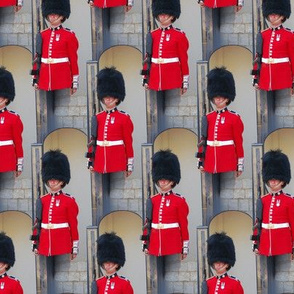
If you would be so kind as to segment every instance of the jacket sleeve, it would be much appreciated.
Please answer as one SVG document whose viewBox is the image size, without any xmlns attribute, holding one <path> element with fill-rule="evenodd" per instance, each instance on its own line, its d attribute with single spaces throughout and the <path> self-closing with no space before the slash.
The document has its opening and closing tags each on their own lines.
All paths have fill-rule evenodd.
<svg viewBox="0 0 294 294">
<path fill-rule="evenodd" d="M 244 158 L 243 140 L 243 136 L 244 126 L 241 117 L 238 115 L 236 115 L 236 117 L 235 121 L 233 125 L 233 134 L 235 146 L 236 154 L 238 159 L 243 158 Z"/>
<path fill-rule="evenodd" d="M 133 140 L 132 135 L 134 127 L 133 128 L 133 123 L 129 115 L 126 115 L 125 124 L 124 122 L 123 131 L 123 140 L 124 142 L 126 155 L 127 159 L 132 158 L 134 157 L 133 144 Z"/>
<path fill-rule="evenodd" d="M 72 198 L 68 209 L 68 221 L 71 233 L 71 236 L 72 246 L 74 241 L 78 241 L 79 239 L 78 226 L 78 222 L 77 218 L 79 211 L 78 205 L 77 204 L 74 198 Z"/>
<path fill-rule="evenodd" d="M 292 33 L 290 40 L 288 43 L 288 47 L 289 57 L 291 65 L 292 71 L 292 82 L 294 82 L 294 33 Z"/>
<path fill-rule="evenodd" d="M 180 200 L 182 200 L 178 212 L 179 225 L 181 230 L 181 233 L 183 245 L 184 248 L 184 243 L 185 241 L 189 241 L 188 222 L 189 207 L 184 197 Z"/>
<path fill-rule="evenodd" d="M 182 32 L 181 35 L 180 40 L 177 45 L 178 47 L 178 52 L 181 68 L 182 76 L 183 80 L 185 76 L 189 76 L 188 56 L 189 42 L 184 32 Z"/>
<path fill-rule="evenodd" d="M 79 75 L 78 61 L 78 57 L 77 50 L 78 52 L 79 43 L 74 32 L 71 32 L 71 33 L 68 44 L 67 45 L 68 56 L 70 63 L 72 78 Z"/>
<path fill-rule="evenodd" d="M 23 124 L 21 120 L 19 115 L 15 115 L 15 120 L 13 128 L 13 139 L 17 161 L 20 160 L 22 161 L 24 155 L 23 154 L 22 140 Z M 22 165 L 22 162 L 21 163 Z"/>
</svg>

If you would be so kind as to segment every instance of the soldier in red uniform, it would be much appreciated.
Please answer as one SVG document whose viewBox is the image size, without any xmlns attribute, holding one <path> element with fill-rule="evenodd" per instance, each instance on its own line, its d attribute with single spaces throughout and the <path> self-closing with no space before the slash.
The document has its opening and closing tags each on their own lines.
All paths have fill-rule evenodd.
<svg viewBox="0 0 294 294">
<path fill-rule="evenodd" d="M 243 288 L 240 281 L 236 278 L 228 274 L 229 269 L 234 266 L 236 260 L 235 253 L 235 249 L 234 244 L 232 239 L 224 233 L 215 233 L 209 237 L 207 241 L 208 245 L 207 250 L 208 264 L 213 268 L 215 272 L 215 276 L 208 279 L 202 284 L 202 294 L 243 294 L 244 292 Z"/>
<path fill-rule="evenodd" d="M 73 94 L 77 91 L 79 79 L 78 58 L 77 52 L 79 44 L 74 32 L 62 26 L 62 23 L 70 16 L 70 4 L 69 0 L 42 0 L 42 13 L 44 18 L 50 23 L 50 27 L 44 30 L 37 36 L 36 55 L 34 62 L 33 79 L 33 86 L 37 89 L 47 91 L 51 91 L 63 89 L 71 89 L 71 94 Z"/>
<path fill-rule="evenodd" d="M 270 190 L 270 193 L 261 197 L 261 205 L 257 205 L 260 211 L 256 211 L 257 220 L 252 239 L 253 241 L 253 249 L 256 254 L 271 256 L 286 254 L 293 254 L 294 242 L 294 201 L 292 196 L 286 193 L 284 193 L 282 189 L 290 182 L 291 176 L 290 164 L 287 156 L 279 150 L 272 150 L 263 155 L 262 170 L 263 182 L 266 183 Z"/>
<path fill-rule="evenodd" d="M 132 8 L 134 4 L 134 0 L 88 0 L 88 4 L 89 3 L 91 7 L 108 8 L 114 7 L 123 6 L 125 7 L 125 11 L 128 12 Z"/>
<path fill-rule="evenodd" d="M 294 36 L 292 31 L 283 27 L 282 23 L 291 15 L 291 5 L 289 0 L 282 0 L 278 1 L 272 0 L 263 0 L 262 7 L 263 16 L 268 20 L 270 27 L 259 33 L 257 37 L 256 58 L 254 62 L 253 79 L 253 84 L 255 88 L 267 91 L 271 91 L 290 88 L 293 88 L 294 72 Z"/>
<path fill-rule="evenodd" d="M 199 3 L 201 7 L 218 8 L 222 7 L 235 6 L 236 8 L 236 12 L 240 11 L 244 5 L 244 0 L 198 0 L 198 4 Z"/>
<path fill-rule="evenodd" d="M 43 155 L 42 160 L 42 179 L 48 187 L 50 191 L 48 194 L 42 196 L 37 200 L 36 209 L 36 219 L 32 238 L 33 244 L 33 250 L 35 254 L 50 256 L 66 254 L 71 254 L 71 259 L 74 259 L 78 253 L 79 244 L 78 223 L 77 218 L 79 209 L 74 197 L 62 191 L 65 185 L 69 183 L 70 179 L 70 168 L 67 156 L 62 153 L 58 150 L 50 150 Z"/>
<path fill-rule="evenodd" d="M 7 294 L 23 294 L 23 290 L 19 280 L 14 277 L 7 274 L 7 271 L 14 265 L 15 261 L 15 254 L 14 247 L 12 239 L 5 234 L 6 233 L 1 232 L 0 235 L 0 293 Z"/>
<path fill-rule="evenodd" d="M 3 7 L 14 6 L 14 11 L 17 12 L 22 8 L 23 4 L 23 0 L 1 0 L 0 3 L 0 7 Z"/>
<path fill-rule="evenodd" d="M 116 172 L 125 171 L 127 177 L 131 174 L 133 170 L 134 155 L 132 141 L 133 124 L 129 115 L 123 111 L 118 110 L 117 107 L 125 98 L 125 87 L 123 75 L 113 67 L 102 69 L 98 74 L 97 88 L 99 100 L 105 105 L 105 110 L 97 114 L 93 124 L 97 123 L 92 132 L 91 141 L 89 145 L 89 152 L 87 153 L 88 161 L 89 170 L 104 174 Z"/>
<path fill-rule="evenodd" d="M 182 30 L 173 27 L 172 23 L 180 16 L 181 11 L 180 0 L 153 0 L 152 5 L 152 12 L 154 17 L 158 20 L 160 27 L 148 34 L 146 40 L 146 58 L 144 62 L 144 69 L 142 70 L 143 78 L 143 86 L 147 89 L 158 91 L 162 91 L 174 89 L 181 89 L 181 94 L 183 94 L 187 91 L 189 82 L 188 52 L 189 42 L 185 34 Z"/>
<path fill-rule="evenodd" d="M 206 134 L 202 136 L 202 140 L 199 145 L 199 151 L 197 155 L 199 162 L 198 166 L 200 170 L 213 174 L 218 173 L 234 171 L 236 172 L 236 176 L 240 176 L 244 168 L 244 155 L 242 134 L 244 128 L 243 123 L 239 115 L 233 111 L 228 110 L 227 106 L 234 100 L 236 95 L 233 74 L 223 67 L 221 68 L 216 68 L 210 71 L 207 76 L 207 86 L 208 98 L 215 104 L 216 110 L 207 114 L 203 119 L 203 124 L 206 124 L 205 129 Z"/>
<path fill-rule="evenodd" d="M 15 91 L 14 82 L 12 74 L 3 67 L 0 67 L 0 172 L 9 172 L 14 171 L 16 177 L 20 175 L 23 169 L 23 154 L 22 139 L 23 125 L 19 115 L 14 112 L 7 109 L 7 105 L 14 100 L 15 95 Z"/>
<path fill-rule="evenodd" d="M 173 192 L 172 190 L 180 181 L 181 176 L 179 160 L 176 155 L 169 150 L 161 150 L 154 154 L 152 161 L 152 176 L 153 180 L 160 189 L 160 193 L 152 196 L 148 201 L 151 201 L 151 205 L 145 205 L 150 208 L 150 211 L 146 211 L 146 223 L 142 238 L 143 242 L 143 250 L 145 254 L 160 256 L 176 254 L 181 254 L 182 259 L 186 258 L 189 250 L 188 214 L 189 212 L 189 208 L 184 197 L 179 194 Z"/>
<path fill-rule="evenodd" d="M 123 276 L 119 276 L 117 272 L 120 268 L 124 266 L 125 262 L 125 250 L 123 242 L 121 238 L 114 233 L 105 233 L 99 237 L 98 242 L 97 254 L 98 258 L 98 263 L 102 268 L 105 272 L 104 276 L 93 282 L 92 287 L 92 294 L 103 294 L 107 293 L 112 294 L 133 294 L 134 292 L 131 284 L 129 280 Z"/>
</svg>

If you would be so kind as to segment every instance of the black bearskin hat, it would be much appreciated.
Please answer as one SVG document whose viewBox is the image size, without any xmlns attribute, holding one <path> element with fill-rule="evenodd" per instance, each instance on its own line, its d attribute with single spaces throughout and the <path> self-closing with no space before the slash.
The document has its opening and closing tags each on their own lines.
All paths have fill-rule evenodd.
<svg viewBox="0 0 294 294">
<path fill-rule="evenodd" d="M 125 263 L 125 250 L 123 240 L 113 232 L 111 233 L 106 233 L 100 236 L 97 241 L 98 245 L 97 252 L 98 259 L 98 263 L 101 267 L 104 262 L 112 262 L 117 264 L 121 267 L 123 267 Z"/>
<path fill-rule="evenodd" d="M 122 102 L 124 99 L 126 94 L 125 91 L 125 86 L 124 79 L 122 73 L 118 71 L 115 67 L 105 67 L 104 69 L 100 70 L 97 76 L 97 85 L 98 97 L 101 102 L 103 98 L 109 96 L 109 97 L 113 97 L 118 99 Z"/>
<path fill-rule="evenodd" d="M 221 97 L 227 98 L 231 101 L 234 101 L 236 94 L 235 86 L 235 82 L 232 73 L 224 68 L 226 67 L 220 67 L 222 68 L 215 67 L 217 68 L 211 69 L 207 75 L 207 89 L 208 97 L 211 101 L 214 97 L 220 96 Z"/>
<path fill-rule="evenodd" d="M 42 14 L 44 18 L 48 18 L 46 17 L 50 14 L 57 14 L 62 16 L 66 19 L 69 18 L 71 12 L 70 5 L 70 0 L 43 0 L 42 3 Z"/>
<path fill-rule="evenodd" d="M 13 77 L 11 73 L 4 68 L 6 67 L 0 67 L 0 97 L 6 98 L 10 100 L 11 101 L 13 101 L 15 96 L 15 88 L 14 81 Z"/>
<path fill-rule="evenodd" d="M 216 262 L 222 262 L 228 264 L 232 267 L 234 266 L 236 260 L 235 253 L 235 249 L 233 241 L 230 237 L 226 235 L 227 234 L 223 232 L 221 233 L 216 233 L 210 236 L 207 241 L 207 256 L 209 265 L 211 266 Z"/>
<path fill-rule="evenodd" d="M 283 16 L 287 19 L 290 17 L 291 13 L 291 7 L 290 0 L 263 0 L 262 7 L 262 12 L 264 17 L 266 18 L 271 14 L 277 14 Z"/>
<path fill-rule="evenodd" d="M 154 182 L 157 183 L 159 180 L 164 179 L 172 181 L 177 185 L 180 181 L 181 177 L 180 164 L 177 156 L 174 154 L 169 150 L 160 150 L 153 155 L 152 160 L 152 177 Z"/>
<path fill-rule="evenodd" d="M 288 185 L 291 179 L 291 174 L 290 163 L 288 157 L 279 150 L 271 150 L 264 154 L 262 164 L 262 172 L 263 180 L 266 184 L 269 180 L 274 179 L 279 180 L 284 182 Z"/>
<path fill-rule="evenodd" d="M 0 235 L 0 262 L 7 264 L 11 267 L 14 265 L 15 261 L 15 254 L 13 242 L 11 238 L 7 236 L 4 232 L 1 232 Z"/>
<path fill-rule="evenodd" d="M 60 152 L 62 151 L 59 150 L 50 150 L 43 155 L 42 160 L 42 179 L 46 184 L 49 180 L 54 179 L 62 181 L 66 184 L 68 184 L 70 180 L 71 177 L 70 172 L 70 167 L 68 159 L 66 155 Z"/>
<path fill-rule="evenodd" d="M 152 9 L 153 17 L 157 18 L 159 14 L 167 14 L 175 17 L 176 19 L 180 17 L 181 11 L 181 9 L 180 0 L 153 0 L 152 3 Z"/>
</svg>

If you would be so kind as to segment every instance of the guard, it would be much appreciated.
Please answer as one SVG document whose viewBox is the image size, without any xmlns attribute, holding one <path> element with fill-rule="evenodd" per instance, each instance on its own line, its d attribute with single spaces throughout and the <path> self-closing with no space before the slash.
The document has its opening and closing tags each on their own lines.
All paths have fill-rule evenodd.
<svg viewBox="0 0 294 294">
<path fill-rule="evenodd" d="M 50 150 L 43 155 L 42 160 L 42 180 L 48 187 L 50 191 L 48 194 L 42 196 L 37 200 L 36 207 L 36 219 L 32 238 L 33 244 L 33 252 L 38 255 L 52 256 L 66 254 L 71 254 L 71 260 L 77 256 L 79 247 L 78 223 L 77 218 L 79 209 L 74 197 L 62 191 L 66 184 L 68 184 L 70 180 L 70 168 L 67 156 L 60 152 L 60 150 Z"/>
<path fill-rule="evenodd" d="M 23 0 L 1 0 L 0 5 L 0 7 L 5 7 L 12 6 L 14 7 L 14 11 L 17 12 L 22 8 L 23 4 Z"/>
<path fill-rule="evenodd" d="M 236 278 L 228 274 L 229 269 L 234 266 L 236 260 L 235 253 L 235 249 L 234 244 L 232 239 L 223 232 L 221 233 L 216 233 L 210 236 L 207 241 L 207 252 L 208 264 L 212 267 L 215 272 L 215 276 L 208 279 L 202 285 L 202 294 L 244 294 L 244 291 L 240 281 Z"/>
<path fill-rule="evenodd" d="M 109 8 L 114 7 L 123 6 L 125 7 L 125 11 L 128 12 L 132 8 L 134 4 L 134 0 L 88 0 L 88 4 L 89 3 L 91 7 L 105 8 Z"/>
<path fill-rule="evenodd" d="M 218 8 L 231 6 L 235 6 L 235 8 L 236 12 L 240 11 L 244 5 L 244 0 L 198 0 L 198 4 L 199 3 L 201 7 Z"/>
<path fill-rule="evenodd" d="M 182 30 L 173 27 L 172 23 L 179 18 L 181 11 L 180 0 L 152 0 L 152 11 L 153 15 L 159 23 L 159 27 L 147 35 L 146 40 L 146 56 L 144 62 L 144 68 L 141 72 L 143 75 L 143 85 L 145 89 L 149 89 L 157 91 L 161 91 L 175 89 L 181 89 L 181 94 L 183 94 L 187 91 L 189 83 L 188 50 L 189 46 L 189 42 L 185 34 Z"/>
<path fill-rule="evenodd" d="M 36 38 L 36 55 L 34 61 L 34 69 L 32 70 L 33 78 L 33 86 L 37 89 L 47 91 L 51 91 L 63 89 L 71 89 L 71 94 L 74 94 L 78 88 L 79 78 L 78 57 L 77 52 L 79 44 L 74 32 L 69 29 L 63 27 L 62 24 L 70 15 L 70 4 L 69 0 L 42 0 L 42 16 L 49 22 L 50 27 L 38 34 Z"/>
<path fill-rule="evenodd" d="M 165 256 L 163 255 L 181 254 L 182 260 L 187 257 L 189 249 L 188 215 L 189 211 L 189 208 L 184 197 L 178 193 L 174 193 L 172 190 L 180 181 L 181 177 L 180 164 L 177 156 L 169 150 L 160 150 L 153 155 L 152 162 L 152 174 L 153 182 L 160 188 L 160 193 L 152 196 L 147 202 L 146 221 L 142 238 L 143 244 L 143 251 L 146 255 Z M 149 201 L 151 205 L 148 204 Z"/>
<path fill-rule="evenodd" d="M 23 294 L 23 290 L 19 280 L 14 277 L 7 274 L 7 271 L 14 265 L 15 261 L 15 252 L 13 242 L 11 238 L 7 236 L 4 232 L 1 232 L 0 235 L 0 293 L 19 294 Z"/>
<path fill-rule="evenodd" d="M 269 187 L 270 193 L 263 196 L 257 201 L 261 201 L 261 205 L 255 205 L 260 208 L 256 212 L 257 219 L 252 238 L 253 242 L 253 251 L 257 254 L 268 256 L 272 256 L 286 254 L 292 254 L 292 258 L 293 260 L 294 236 L 294 204 L 293 197 L 282 190 L 290 182 L 291 178 L 290 162 L 287 156 L 279 150 L 272 150 L 264 154 L 262 164 L 262 174 L 264 183 Z"/>
<path fill-rule="evenodd" d="M 88 159 L 88 168 L 92 171 L 105 174 L 105 173 L 109 173 L 125 171 L 126 176 L 130 176 L 133 170 L 134 160 L 133 141 L 132 137 L 133 129 L 133 124 L 129 115 L 123 111 L 118 110 L 117 107 L 125 98 L 125 85 L 123 75 L 113 67 L 109 68 L 106 67 L 99 72 L 97 84 L 98 98 L 105 106 L 105 110 L 97 114 L 92 121 L 93 130 L 92 131 L 90 144 L 88 144 L 89 150 L 86 156 Z"/>
<path fill-rule="evenodd" d="M 216 67 L 207 74 L 207 91 L 209 100 L 215 105 L 216 110 L 209 113 L 202 118 L 202 128 L 201 141 L 198 145 L 200 151 L 197 153 L 198 161 L 198 168 L 202 171 L 215 174 L 234 171 L 237 177 L 241 175 L 244 169 L 244 160 L 243 139 L 242 135 L 244 128 L 240 115 L 235 112 L 228 109 L 227 106 L 234 100 L 236 95 L 235 86 L 235 82 L 232 73 L 228 71 L 225 67 L 218 68 Z"/>
<path fill-rule="evenodd" d="M 105 275 L 92 283 L 92 294 L 103 294 L 107 293 L 112 294 L 118 293 L 123 294 L 133 294 L 134 292 L 131 284 L 129 280 L 123 276 L 119 276 L 117 272 L 120 268 L 124 266 L 125 262 L 125 250 L 123 242 L 121 238 L 112 232 L 113 233 L 106 233 L 102 235 L 98 238 L 98 246 L 97 250 L 98 262 L 99 266 L 105 271 Z"/>
<path fill-rule="evenodd" d="M 7 109 L 7 106 L 14 100 L 15 96 L 15 91 L 14 80 L 12 74 L 3 67 L 0 67 L 0 172 L 9 172 L 13 171 L 17 177 L 22 173 L 23 167 L 23 157 L 24 157 L 22 144 L 22 140 L 23 124 L 19 115 L 16 113 Z"/>
<path fill-rule="evenodd" d="M 284 28 L 282 24 L 291 16 L 291 7 L 290 0 L 281 0 L 277 1 L 273 0 L 263 0 L 262 7 L 263 16 L 268 20 L 270 27 L 266 29 L 257 35 L 256 48 L 256 57 L 254 61 L 253 80 L 253 84 L 255 88 L 267 91 L 271 91 L 292 88 L 293 90 L 294 70 L 294 37 L 293 33 L 290 29 Z"/>
</svg>

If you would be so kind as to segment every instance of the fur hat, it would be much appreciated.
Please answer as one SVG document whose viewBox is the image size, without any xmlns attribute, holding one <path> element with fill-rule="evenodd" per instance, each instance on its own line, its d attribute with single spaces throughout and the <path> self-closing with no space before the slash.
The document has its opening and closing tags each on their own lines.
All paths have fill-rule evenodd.
<svg viewBox="0 0 294 294">
<path fill-rule="evenodd" d="M 267 183 L 269 180 L 274 179 L 282 181 L 286 183 L 288 185 L 291 179 L 291 174 L 290 163 L 288 157 L 279 150 L 271 150 L 264 154 L 262 164 L 262 174 L 264 183 Z"/>
<path fill-rule="evenodd" d="M 164 179 L 172 181 L 177 185 L 180 181 L 181 177 L 180 164 L 177 156 L 174 154 L 169 150 L 160 150 L 153 155 L 152 160 L 152 177 L 154 182 L 157 183 L 159 180 Z"/>
<path fill-rule="evenodd" d="M 175 17 L 176 19 L 180 17 L 181 11 L 181 7 L 180 0 L 153 0 L 152 3 L 152 9 L 153 17 L 157 18 L 159 14 L 167 14 Z"/>
<path fill-rule="evenodd" d="M 11 101 L 13 101 L 15 96 L 15 90 L 14 81 L 13 77 L 11 73 L 4 68 L 6 67 L 0 67 L 0 97 L 3 97 L 8 99 Z"/>
<path fill-rule="evenodd" d="M 227 98 L 231 101 L 234 101 L 236 94 L 235 86 L 235 82 L 232 73 L 224 68 L 226 67 L 220 67 L 222 68 L 215 67 L 217 68 L 211 69 L 207 75 L 207 89 L 208 97 L 211 101 L 214 97 L 218 96 Z"/>
<path fill-rule="evenodd" d="M 70 0 L 42 0 L 42 14 L 44 18 L 48 18 L 46 17 L 50 14 L 57 14 L 62 16 L 66 19 L 68 19 L 70 15 L 71 11 L 70 6 Z"/>
<path fill-rule="evenodd" d="M 71 177 L 70 172 L 70 167 L 68 159 L 66 155 L 60 152 L 62 151 L 59 150 L 50 150 L 43 155 L 42 160 L 42 178 L 43 182 L 47 183 L 48 181 L 49 180 L 54 179 L 62 181 L 66 184 L 68 184 L 70 180 Z"/>
<path fill-rule="evenodd" d="M 0 235 L 0 262 L 7 264 L 12 267 L 14 265 L 15 261 L 15 254 L 13 242 L 11 238 L 7 236 L 4 232 L 1 232 Z"/>
<path fill-rule="evenodd" d="M 283 16 L 287 19 L 290 17 L 291 13 L 291 7 L 290 0 L 263 0 L 262 5 L 262 12 L 264 17 L 266 18 L 271 14 L 277 14 Z"/>
<path fill-rule="evenodd" d="M 98 77 L 97 84 L 98 97 L 100 101 L 101 100 L 105 97 L 110 96 L 118 99 L 122 102 L 124 99 L 126 94 L 125 91 L 125 86 L 124 79 L 122 73 L 118 71 L 115 67 L 105 67 L 104 69 L 100 70 L 97 76 Z"/>
<path fill-rule="evenodd" d="M 207 256 L 209 265 L 211 266 L 216 262 L 221 262 L 229 264 L 232 268 L 234 265 L 236 260 L 235 253 L 235 249 L 233 241 L 230 237 L 226 235 L 227 234 L 223 232 L 221 233 L 216 233 L 210 236 L 207 241 Z"/>
<path fill-rule="evenodd" d="M 97 249 L 98 263 L 101 267 L 104 262 L 111 262 L 119 264 L 121 267 L 124 266 L 125 262 L 125 250 L 124 245 L 122 239 L 113 232 L 109 233 L 106 233 L 102 235 L 98 238 L 98 247 Z"/>
</svg>

